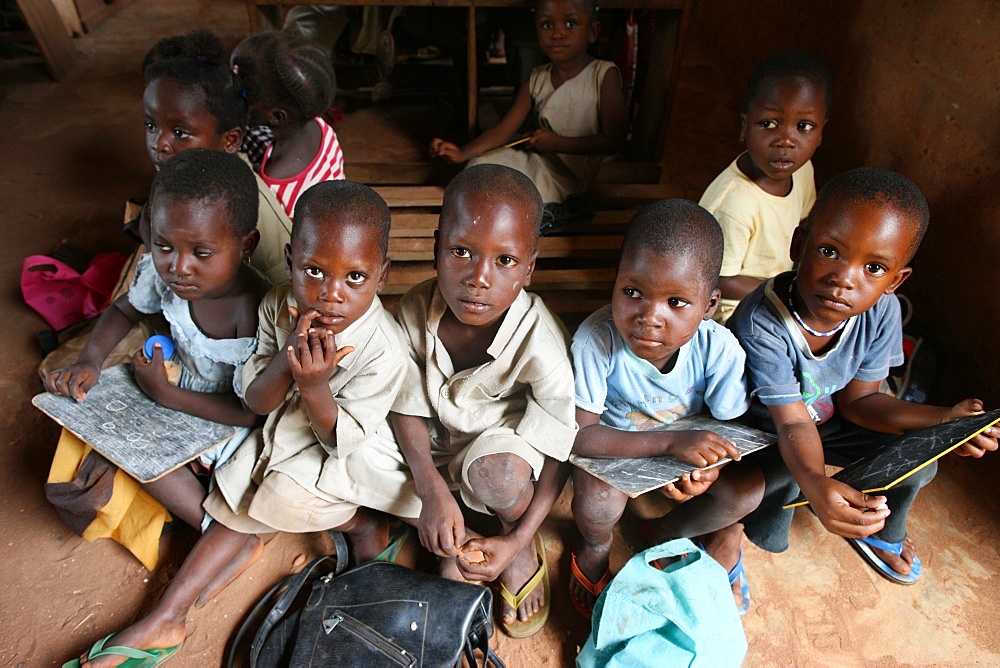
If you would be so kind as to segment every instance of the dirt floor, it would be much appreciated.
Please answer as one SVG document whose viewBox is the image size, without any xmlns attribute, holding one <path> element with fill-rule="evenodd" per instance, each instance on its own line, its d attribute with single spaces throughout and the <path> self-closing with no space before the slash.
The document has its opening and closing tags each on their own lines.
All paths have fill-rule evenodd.
<svg viewBox="0 0 1000 668">
<path fill-rule="evenodd" d="M 26 255 L 48 252 L 61 237 L 91 251 L 129 247 L 120 232 L 122 201 L 146 188 L 153 174 L 142 144 L 139 63 L 154 39 L 198 26 L 211 26 L 232 45 L 247 31 L 245 4 L 237 1 L 183 0 L 169 3 L 139 0 L 76 42 L 81 58 L 67 80 L 54 84 L 36 58 L 0 58 L 0 125 L 9 134 L 0 155 L 0 221 L 6 241 L 0 245 L 3 317 L 0 321 L 0 385 L 5 408 L 0 419 L 0 524 L 5 532 L 0 548 L 0 666 L 57 666 L 105 635 L 122 628 L 159 595 L 191 541 L 191 534 L 179 530 L 164 540 L 174 559 L 151 574 L 113 542 L 85 543 L 57 518 L 41 491 L 59 429 L 29 403 L 38 390 L 36 334 L 46 326 L 21 300 L 17 285 L 21 262 Z M 913 508 L 911 527 L 925 570 L 920 584 L 906 588 L 887 583 L 867 567 L 843 540 L 827 534 L 807 511 L 797 512 L 790 551 L 778 556 L 745 546 L 745 562 L 754 601 L 743 623 L 750 646 L 747 665 L 999 665 L 1000 656 L 996 625 L 1000 612 L 996 573 L 1000 570 L 1000 522 L 990 490 L 1000 474 L 1000 459 L 983 462 L 949 459 Z M 219 666 L 230 636 L 254 599 L 318 547 L 314 536 L 280 535 L 239 582 L 190 615 L 188 640 L 172 666 Z M 545 630 L 534 638 L 517 642 L 497 633 L 495 645 L 509 666 L 570 666 L 589 629 L 567 600 L 568 552 L 563 548 L 572 536 L 568 489 L 543 527 L 553 586 L 553 613 Z M 388 104 L 381 110 L 349 111 L 339 131 L 348 161 L 379 159 L 418 160 L 428 137 L 399 127 Z M 705 144 L 689 136 L 673 143 L 674 155 L 698 156 L 668 165 L 693 198 L 736 151 L 732 143 Z M 684 102 L 713 96 L 711 64 L 693 43 L 687 54 L 675 121 L 686 128 L 718 124 L 718 118 L 693 119 Z M 632 536 L 628 522 L 614 552 L 619 564 L 627 557 Z"/>
</svg>

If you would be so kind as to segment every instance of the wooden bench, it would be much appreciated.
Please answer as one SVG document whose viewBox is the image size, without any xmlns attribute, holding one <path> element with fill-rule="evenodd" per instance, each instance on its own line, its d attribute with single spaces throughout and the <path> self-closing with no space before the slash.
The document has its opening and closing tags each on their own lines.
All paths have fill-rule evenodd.
<svg viewBox="0 0 1000 668">
<path fill-rule="evenodd" d="M 597 183 L 587 195 L 598 210 L 593 217 L 573 221 L 560 233 L 539 239 L 539 254 L 529 291 L 541 294 L 549 308 L 559 315 L 571 330 L 592 312 L 609 302 L 624 228 L 636 210 L 647 203 L 679 195 L 673 187 L 661 184 L 615 184 Z M 381 297 L 387 308 L 394 310 L 400 296 L 414 285 L 436 275 L 433 267 L 434 231 L 437 227 L 443 192 L 443 186 L 399 185 L 374 185 L 375 189 L 387 202 L 393 214 L 388 253 L 393 262 L 388 282 Z"/>
</svg>

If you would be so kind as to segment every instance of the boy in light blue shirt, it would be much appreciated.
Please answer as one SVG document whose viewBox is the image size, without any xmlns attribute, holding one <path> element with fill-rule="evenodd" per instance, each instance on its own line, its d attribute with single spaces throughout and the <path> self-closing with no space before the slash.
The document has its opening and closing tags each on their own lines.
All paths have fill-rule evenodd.
<svg viewBox="0 0 1000 668">
<path fill-rule="evenodd" d="M 579 328 L 572 343 L 576 390 L 576 415 L 580 429 L 573 452 L 588 457 L 618 458 L 669 455 L 704 467 L 726 458 L 741 459 L 733 443 L 709 431 L 663 431 L 659 428 L 679 418 L 709 410 L 715 419 L 728 420 L 742 416 L 749 407 L 744 351 L 731 333 L 711 319 L 719 303 L 718 281 L 723 249 L 723 234 L 713 216 L 696 204 L 682 200 L 665 200 L 638 211 L 625 234 L 611 305 L 592 314 Z M 757 506 L 763 490 L 763 479 L 756 467 L 729 466 L 699 472 L 663 490 L 677 500 L 694 498 L 643 527 L 645 536 L 653 544 L 679 537 L 700 537 L 709 553 L 726 568 L 737 591 L 741 612 L 749 606 L 749 592 L 742 571 L 740 518 Z M 589 616 L 597 597 L 610 580 L 609 557 L 614 527 L 624 512 L 627 495 L 580 469 L 574 469 L 573 515 L 581 536 L 572 552 L 570 596 L 580 613 Z"/>
</svg>

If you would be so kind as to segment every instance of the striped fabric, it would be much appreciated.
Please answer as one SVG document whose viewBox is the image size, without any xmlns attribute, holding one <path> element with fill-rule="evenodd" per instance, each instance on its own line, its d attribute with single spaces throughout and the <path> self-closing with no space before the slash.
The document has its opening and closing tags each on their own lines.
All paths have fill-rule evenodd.
<svg viewBox="0 0 1000 668">
<path fill-rule="evenodd" d="M 313 119 L 321 127 L 322 135 L 320 148 L 310 164 L 301 172 L 293 177 L 282 179 L 275 179 L 266 175 L 265 170 L 273 148 L 273 143 L 269 145 L 262 160 L 259 173 L 262 179 L 272 190 L 290 218 L 294 218 L 294 207 L 300 195 L 311 186 L 322 181 L 344 179 L 343 154 L 335 132 L 325 121 L 318 117 Z"/>
</svg>

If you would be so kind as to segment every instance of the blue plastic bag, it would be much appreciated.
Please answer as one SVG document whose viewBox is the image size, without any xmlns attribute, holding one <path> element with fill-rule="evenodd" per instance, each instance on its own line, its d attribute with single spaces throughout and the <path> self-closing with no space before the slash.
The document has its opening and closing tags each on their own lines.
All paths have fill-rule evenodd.
<svg viewBox="0 0 1000 668">
<path fill-rule="evenodd" d="M 747 644 L 726 572 L 722 566 L 687 539 L 678 539 L 647 550 L 632 557 L 602 593 L 595 604 L 591 632 L 575 663 L 580 668 L 654 666 L 658 668 L 680 666 L 740 666 L 747 650 Z M 648 563 L 663 557 L 684 555 L 688 555 L 661 571 Z"/>
</svg>

